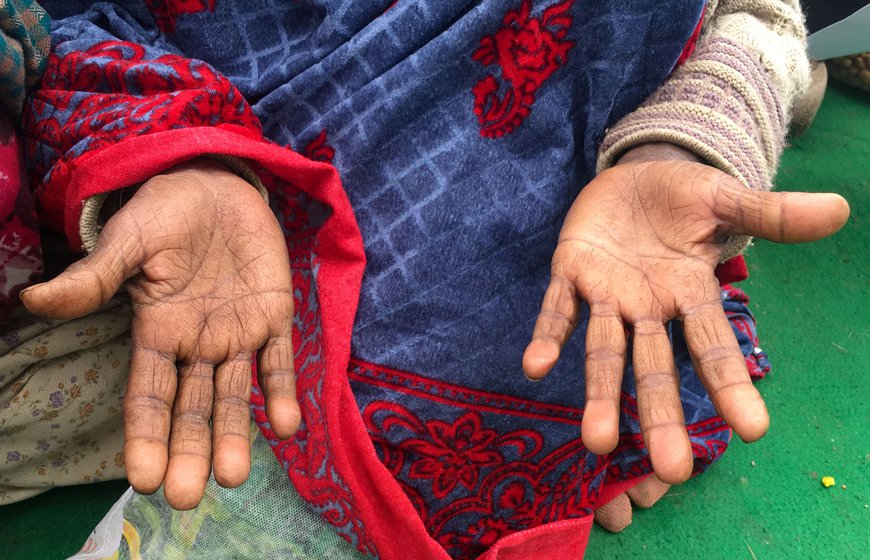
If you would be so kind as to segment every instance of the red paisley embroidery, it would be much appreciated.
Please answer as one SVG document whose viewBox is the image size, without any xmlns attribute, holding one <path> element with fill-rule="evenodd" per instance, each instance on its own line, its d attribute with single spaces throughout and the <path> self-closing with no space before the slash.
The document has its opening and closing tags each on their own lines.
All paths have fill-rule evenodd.
<svg viewBox="0 0 870 560">
<path fill-rule="evenodd" d="M 317 137 L 306 145 L 303 150 L 303 154 L 310 159 L 316 161 L 320 161 L 332 164 L 335 154 L 335 149 L 327 144 L 327 132 L 324 128 Z"/>
<path fill-rule="evenodd" d="M 176 17 L 183 14 L 189 14 L 200 13 L 205 11 L 214 12 L 216 4 L 216 0 L 146 0 L 146 5 L 154 18 L 158 28 L 165 33 L 174 33 L 176 26 Z"/>
<path fill-rule="evenodd" d="M 575 43 L 565 38 L 574 18 L 568 13 L 575 0 L 566 0 L 546 8 L 540 18 L 531 18 L 531 0 L 523 0 L 519 10 L 508 12 L 503 19 L 504 27 L 494 35 L 484 37 L 478 49 L 472 54 L 472 58 L 485 66 L 494 65 L 500 66 L 502 83 L 492 73 L 481 79 L 472 89 L 475 100 L 474 111 L 478 118 L 482 137 L 500 137 L 514 131 L 530 113 L 535 100 L 535 93 L 553 73 L 566 64 L 568 53 Z M 503 97 L 499 95 L 500 90 L 504 90 Z"/>
</svg>

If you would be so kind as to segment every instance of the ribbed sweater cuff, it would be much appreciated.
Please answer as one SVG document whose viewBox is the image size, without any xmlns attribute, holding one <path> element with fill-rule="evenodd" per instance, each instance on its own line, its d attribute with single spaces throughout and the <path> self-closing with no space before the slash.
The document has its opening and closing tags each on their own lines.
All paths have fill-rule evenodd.
<svg viewBox="0 0 870 560">
<path fill-rule="evenodd" d="M 712 165 L 735 177 L 752 189 L 769 189 L 783 145 L 787 119 L 773 85 L 752 55 L 735 42 L 721 37 L 714 37 L 699 47 L 695 55 L 637 110 L 623 119 L 608 131 L 599 153 L 598 171 L 609 168 L 626 151 L 638 145 L 651 142 L 669 142 L 692 150 Z"/>
</svg>

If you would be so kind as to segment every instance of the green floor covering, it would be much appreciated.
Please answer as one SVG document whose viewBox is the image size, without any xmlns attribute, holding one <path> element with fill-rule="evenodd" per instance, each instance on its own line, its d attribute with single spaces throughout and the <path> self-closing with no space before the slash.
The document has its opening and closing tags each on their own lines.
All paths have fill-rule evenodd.
<svg viewBox="0 0 870 560">
<path fill-rule="evenodd" d="M 759 386 L 771 412 L 771 433 L 753 445 L 733 444 L 723 459 L 698 479 L 674 489 L 652 510 L 635 512 L 634 523 L 619 536 L 595 529 L 585 558 L 594 559 L 857 559 L 870 558 L 870 294 L 870 96 L 837 87 L 830 89 L 815 123 L 805 136 L 794 141 L 783 160 L 777 186 L 783 190 L 835 191 L 844 195 L 852 205 L 852 220 L 836 238 L 806 246 L 785 247 L 759 241 L 747 254 L 752 276 L 743 286 L 752 298 L 764 346 L 774 365 L 774 371 Z M 25 503 L 0 508 L 0 560 L 58 559 L 76 551 L 93 527 L 126 486 L 121 482 L 55 490 Z M 826 489 L 819 482 L 825 474 L 836 477 L 836 486 Z"/>
</svg>

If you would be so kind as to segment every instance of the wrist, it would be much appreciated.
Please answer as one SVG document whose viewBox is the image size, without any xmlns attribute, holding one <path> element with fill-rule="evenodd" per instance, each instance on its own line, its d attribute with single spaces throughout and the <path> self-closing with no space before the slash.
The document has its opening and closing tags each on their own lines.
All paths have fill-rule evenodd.
<svg viewBox="0 0 870 560">
<path fill-rule="evenodd" d="M 620 156 L 615 165 L 630 163 L 638 163 L 652 161 L 684 161 L 700 163 L 707 163 L 700 157 L 692 151 L 675 144 L 663 142 L 656 143 L 648 143 L 639 145 L 632 148 Z"/>
</svg>

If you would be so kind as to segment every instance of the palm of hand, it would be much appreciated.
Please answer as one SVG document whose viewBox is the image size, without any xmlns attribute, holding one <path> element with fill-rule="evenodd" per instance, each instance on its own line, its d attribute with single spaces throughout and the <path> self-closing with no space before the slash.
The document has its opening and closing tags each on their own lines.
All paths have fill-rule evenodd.
<svg viewBox="0 0 870 560">
<path fill-rule="evenodd" d="M 135 241 L 141 248 L 143 264 L 126 286 L 134 305 L 138 324 L 136 342 L 149 350 L 172 354 L 182 363 L 206 362 L 215 364 L 262 347 L 273 333 L 283 334 L 292 316 L 289 267 L 275 265 L 288 260 L 282 242 L 265 243 L 257 226 L 270 218 L 263 204 L 247 205 L 240 201 L 257 195 L 248 184 L 217 186 L 225 191 L 214 197 L 209 185 L 187 184 L 145 185 L 133 200 L 113 218 L 111 226 L 135 232 Z M 168 199 L 163 189 L 172 189 L 173 210 L 166 208 Z M 219 198 L 229 198 L 228 209 Z M 114 233 L 107 227 L 104 235 Z M 142 223 L 142 215 L 150 217 Z"/>
<path fill-rule="evenodd" d="M 38 314 L 41 302 L 48 302 L 56 317 L 82 316 L 112 297 L 124 281 L 133 303 L 132 358 L 124 408 L 126 471 L 131 484 L 140 492 L 154 492 L 163 483 L 168 504 L 180 509 L 193 508 L 200 500 L 213 463 L 215 477 L 223 486 L 237 486 L 247 479 L 250 467 L 249 408 L 252 358 L 258 350 L 260 384 L 266 397 L 267 413 L 277 435 L 290 437 L 300 422 L 293 375 L 291 327 L 293 308 L 288 257 L 281 230 L 267 205 L 251 185 L 213 162 L 186 165 L 146 182 L 137 193 L 105 226 L 94 252 L 24 300 Z"/>
<path fill-rule="evenodd" d="M 620 390 L 629 341 L 636 384 L 641 428 L 656 474 L 667 483 L 680 483 L 691 475 L 692 455 L 680 402 L 679 383 L 665 324 L 674 319 L 682 321 L 692 361 L 718 412 L 743 440 L 752 441 L 766 433 L 769 418 L 763 401 L 752 385 L 741 353 L 723 310 L 714 269 L 731 235 L 755 235 L 778 241 L 792 242 L 821 238 L 838 230 L 848 215 L 848 206 L 836 195 L 753 193 L 722 172 L 701 164 L 676 161 L 625 163 L 606 171 L 584 188 L 567 216 L 552 263 L 551 282 L 522 365 L 530 378 L 542 378 L 553 366 L 579 318 L 581 300 L 588 302 L 591 313 L 587 331 L 585 380 L 587 402 L 582 425 L 582 439 L 591 452 L 611 452 L 617 443 Z"/>
<path fill-rule="evenodd" d="M 719 231 L 720 222 L 712 210 L 712 192 L 720 172 L 711 167 L 687 164 L 673 164 L 665 173 L 654 178 L 645 176 L 656 172 L 643 165 L 612 169 L 614 177 L 605 175 L 584 189 L 566 220 L 552 264 L 577 285 L 581 296 L 587 301 L 609 305 L 619 310 L 630 325 L 645 321 L 664 322 L 678 317 L 683 310 L 718 301 L 720 292 L 712 272 L 722 250 L 721 242 L 728 236 Z M 681 176 L 669 176 L 682 168 Z"/>
</svg>

